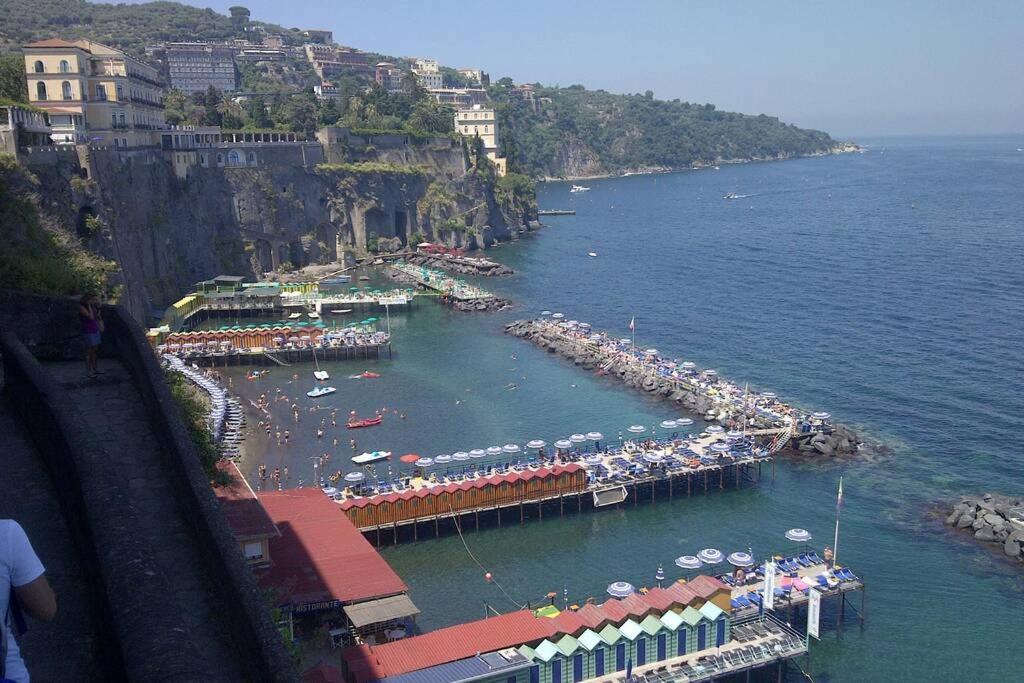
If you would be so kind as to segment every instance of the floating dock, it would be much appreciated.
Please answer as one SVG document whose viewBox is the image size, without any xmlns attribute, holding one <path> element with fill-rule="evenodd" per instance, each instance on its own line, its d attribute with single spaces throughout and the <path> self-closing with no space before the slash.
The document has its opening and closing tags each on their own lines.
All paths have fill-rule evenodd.
<svg viewBox="0 0 1024 683">
<path fill-rule="evenodd" d="M 412 279 L 417 285 L 435 292 L 452 300 L 465 302 L 494 299 L 494 294 L 469 284 L 442 271 L 424 266 L 411 264 L 403 261 L 397 261 L 389 266 L 394 270 Z"/>
</svg>

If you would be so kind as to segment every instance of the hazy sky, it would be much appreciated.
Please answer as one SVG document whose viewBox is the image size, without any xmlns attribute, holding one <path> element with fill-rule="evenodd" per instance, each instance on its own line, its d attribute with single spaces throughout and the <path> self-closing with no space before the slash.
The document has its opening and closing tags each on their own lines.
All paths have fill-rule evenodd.
<svg viewBox="0 0 1024 683">
<path fill-rule="evenodd" d="M 517 81 L 565 85 L 577 83 L 620 93 L 653 90 L 658 98 L 714 103 L 721 109 L 776 115 L 786 121 L 840 135 L 1024 132 L 1024 0 L 957 2 L 944 0 L 827 2 L 776 0 L 743 3 L 712 0 L 611 1 L 516 0 L 501 2 L 475 2 L 300 0 L 244 0 L 233 2 L 190 0 L 190 4 L 222 10 L 237 3 L 251 8 L 253 18 L 293 27 L 331 29 L 339 43 L 393 55 L 435 57 L 445 65 L 481 67 L 495 77 L 510 76 Z"/>
</svg>

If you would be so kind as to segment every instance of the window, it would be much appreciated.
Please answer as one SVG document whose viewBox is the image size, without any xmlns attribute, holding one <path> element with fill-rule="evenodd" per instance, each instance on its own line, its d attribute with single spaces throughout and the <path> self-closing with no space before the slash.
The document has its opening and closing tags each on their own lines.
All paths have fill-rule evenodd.
<svg viewBox="0 0 1024 683">
<path fill-rule="evenodd" d="M 725 619 L 721 619 L 716 622 L 716 645 L 720 647 L 725 643 L 725 639 L 726 623 Z"/>
<path fill-rule="evenodd" d="M 255 154 L 252 152 L 248 152 L 247 155 L 247 162 L 250 164 L 255 164 L 256 159 L 255 158 Z"/>
<path fill-rule="evenodd" d="M 573 683 L 579 683 L 584 680 L 583 665 L 584 661 L 582 652 L 574 655 L 573 660 L 573 672 L 572 677 Z"/>
<path fill-rule="evenodd" d="M 676 655 L 679 656 L 686 654 L 687 650 L 687 630 L 683 628 L 677 632 L 677 650 Z"/>
<path fill-rule="evenodd" d="M 624 670 L 626 665 L 626 658 L 625 653 L 626 643 L 620 643 L 616 645 L 615 656 L 615 670 L 620 671 Z"/>
<path fill-rule="evenodd" d="M 104 84 L 96 84 L 96 96 L 97 100 L 101 101 L 105 101 L 107 99 L 106 94 L 106 89 Z"/>
<path fill-rule="evenodd" d="M 562 683 L 562 660 L 557 658 L 551 661 L 551 683 Z"/>
<path fill-rule="evenodd" d="M 121 85 L 117 85 L 116 87 L 117 99 L 119 101 L 124 101 L 123 88 Z"/>
<path fill-rule="evenodd" d="M 44 73 L 44 66 L 42 60 L 37 60 L 34 64 L 34 73 Z"/>
<path fill-rule="evenodd" d="M 62 98 L 65 100 L 69 100 L 73 99 L 71 85 L 69 81 L 63 81 L 61 86 L 62 90 Z"/>
<path fill-rule="evenodd" d="M 637 667 L 646 665 L 647 646 L 645 638 L 639 638 L 636 643 L 636 663 Z"/>
<path fill-rule="evenodd" d="M 70 73 L 70 66 L 68 60 L 61 60 L 59 64 L 59 69 L 61 73 Z"/>
<path fill-rule="evenodd" d="M 248 560 L 258 560 L 263 558 L 263 544 L 259 542 L 250 542 L 244 544 L 243 550 L 245 558 Z"/>
<path fill-rule="evenodd" d="M 663 633 L 657 636 L 657 648 L 656 657 L 657 661 L 661 661 L 667 658 L 667 635 Z"/>
<path fill-rule="evenodd" d="M 241 153 L 237 150 L 230 150 L 227 157 L 227 162 L 229 166 L 240 166 L 244 165 L 243 160 Z"/>
<path fill-rule="evenodd" d="M 116 112 L 111 114 L 112 120 L 112 127 L 117 127 L 117 116 Z"/>
<path fill-rule="evenodd" d="M 602 677 L 605 673 L 605 652 L 604 648 L 596 648 L 594 655 L 595 659 L 594 674 L 595 677 Z"/>
</svg>

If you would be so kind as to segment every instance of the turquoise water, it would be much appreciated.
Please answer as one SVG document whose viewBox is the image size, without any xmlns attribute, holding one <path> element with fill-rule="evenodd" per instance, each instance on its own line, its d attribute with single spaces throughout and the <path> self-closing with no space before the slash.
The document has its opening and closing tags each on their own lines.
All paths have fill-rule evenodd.
<svg viewBox="0 0 1024 683">
<path fill-rule="evenodd" d="M 389 414 L 383 426 L 358 432 L 358 448 L 427 455 L 595 429 L 611 435 L 633 423 L 650 425 L 676 415 L 668 406 L 591 375 L 501 332 L 503 322 L 548 308 L 628 336 L 627 322 L 636 315 L 638 343 L 689 359 L 809 408 L 827 410 L 889 448 L 884 453 L 851 462 L 779 462 L 775 478 L 754 489 L 697 496 L 466 534 L 468 544 L 514 601 L 535 600 L 551 590 L 589 596 L 618 578 L 649 585 L 659 563 L 670 569 L 673 557 L 705 547 L 763 552 L 785 548 L 784 530 L 802 525 L 822 544 L 832 541 L 836 484 L 842 474 L 846 493 L 838 556 L 868 581 L 867 625 L 828 631 L 811 647 L 818 681 L 1014 679 L 1007 654 L 1018 647 L 1024 622 L 1022 573 L 996 554 L 944 529 L 935 507 L 962 493 L 1024 491 L 1019 435 L 1024 431 L 1024 360 L 1024 192 L 1024 138 L 880 140 L 865 154 L 724 167 L 720 170 L 594 181 L 586 194 L 571 196 L 565 183 L 540 187 L 541 207 L 577 209 L 577 216 L 549 218 L 550 227 L 532 238 L 492 251 L 518 272 L 484 285 L 518 302 L 516 310 L 494 315 L 457 314 L 427 302 L 390 320 L 396 337 L 393 361 L 328 365 L 339 392 L 324 404 L 365 414 L 384 405 L 405 415 Z M 485 601 L 501 611 L 514 606 L 495 584 L 487 584 L 456 536 L 384 549 L 385 556 L 409 584 L 427 629 L 483 616 Z M 337 449 L 311 435 L 317 419 L 305 411 L 288 448 L 253 439 L 254 463 L 289 464 L 293 478 L 312 475 L 308 456 L 332 450 L 332 470 L 351 454 L 344 429 Z M 308 367 L 297 385 L 278 369 L 260 383 L 234 382 L 248 396 L 281 383 L 288 394 L 309 388 Z M 377 380 L 347 380 L 344 376 L 370 367 L 384 375 Z M 291 420 L 286 407 L 278 407 L 275 420 Z M 726 191 L 750 196 L 725 202 Z"/>
</svg>

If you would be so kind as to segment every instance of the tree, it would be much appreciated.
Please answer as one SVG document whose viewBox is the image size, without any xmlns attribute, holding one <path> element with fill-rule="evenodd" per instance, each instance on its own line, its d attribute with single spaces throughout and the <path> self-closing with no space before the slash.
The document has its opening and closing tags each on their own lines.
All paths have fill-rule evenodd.
<svg viewBox="0 0 1024 683">
<path fill-rule="evenodd" d="M 0 99 L 6 99 L 18 102 L 27 102 L 27 88 L 25 76 L 25 66 L 23 57 L 17 54 L 2 54 L 0 58 Z"/>
<path fill-rule="evenodd" d="M 217 104 L 215 109 L 221 118 L 221 125 L 226 129 L 240 129 L 243 125 L 243 111 L 240 105 L 232 99 L 229 95 L 225 94 Z"/>
<path fill-rule="evenodd" d="M 254 129 L 264 129 L 273 127 L 273 123 L 266 110 L 266 104 L 264 98 L 260 96 L 253 96 L 246 100 L 243 107 L 244 111 L 245 126 Z"/>
</svg>

